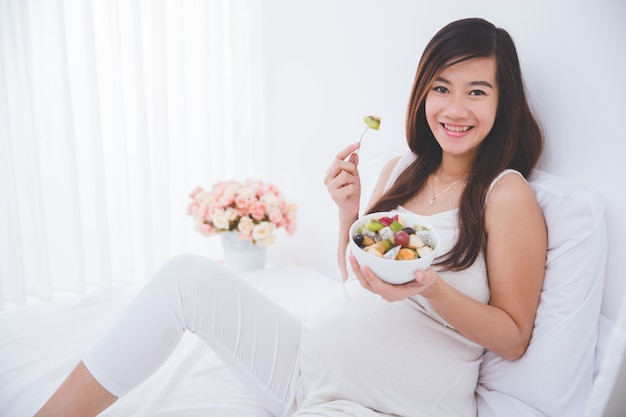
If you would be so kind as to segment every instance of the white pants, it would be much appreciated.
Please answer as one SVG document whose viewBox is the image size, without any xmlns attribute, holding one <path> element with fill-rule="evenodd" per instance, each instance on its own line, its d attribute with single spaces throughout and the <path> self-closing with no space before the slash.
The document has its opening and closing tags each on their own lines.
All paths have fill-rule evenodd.
<svg viewBox="0 0 626 417">
<path fill-rule="evenodd" d="M 259 399 L 272 414 L 282 416 L 289 398 L 289 387 L 299 348 L 301 333 L 301 322 L 299 318 L 285 310 L 231 272 L 208 259 L 193 255 L 180 255 L 168 261 L 139 294 L 112 329 L 84 356 L 83 360 L 88 370 L 105 389 L 117 397 L 123 396 L 146 379 L 161 366 L 173 351 L 186 329 L 193 332 L 215 351 L 234 373 Z"/>
</svg>

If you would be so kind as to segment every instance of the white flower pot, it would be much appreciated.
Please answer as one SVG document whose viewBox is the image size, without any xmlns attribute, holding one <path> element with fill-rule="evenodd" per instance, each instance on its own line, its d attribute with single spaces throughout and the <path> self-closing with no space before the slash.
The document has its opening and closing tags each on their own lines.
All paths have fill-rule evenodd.
<svg viewBox="0 0 626 417">
<path fill-rule="evenodd" d="M 242 240 L 238 238 L 238 232 L 222 232 L 220 235 L 222 240 L 222 244 L 225 264 L 231 270 L 235 272 L 242 272 L 264 268 L 266 260 L 267 247 L 259 245 L 253 244 L 251 240 Z"/>
</svg>

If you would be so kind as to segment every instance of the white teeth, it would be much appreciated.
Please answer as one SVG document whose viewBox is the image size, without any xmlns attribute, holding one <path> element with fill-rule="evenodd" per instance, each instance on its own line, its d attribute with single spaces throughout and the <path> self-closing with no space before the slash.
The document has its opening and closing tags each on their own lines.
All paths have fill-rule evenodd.
<svg viewBox="0 0 626 417">
<path fill-rule="evenodd" d="M 444 128 L 447 130 L 454 132 L 464 132 L 470 129 L 470 126 L 463 126 L 465 127 L 459 126 L 455 126 L 445 125 L 444 123 Z"/>
</svg>

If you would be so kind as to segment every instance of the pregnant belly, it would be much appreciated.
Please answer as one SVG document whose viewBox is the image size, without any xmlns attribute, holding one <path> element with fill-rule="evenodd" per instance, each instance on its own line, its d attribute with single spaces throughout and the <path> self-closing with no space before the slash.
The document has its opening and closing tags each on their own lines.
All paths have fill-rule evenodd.
<svg viewBox="0 0 626 417">
<path fill-rule="evenodd" d="M 422 410 L 425 416 L 436 410 L 442 415 L 458 415 L 452 410 L 461 409 L 469 416 L 474 408 L 474 394 L 482 349 L 432 316 L 418 304 L 411 300 L 390 303 L 362 288 L 357 280 L 348 282 L 338 291 L 326 300 L 304 325 L 300 361 L 301 375 L 298 388 L 301 405 L 306 406 L 337 400 L 347 400 L 387 414 L 406 415 L 421 415 L 416 410 Z"/>
</svg>

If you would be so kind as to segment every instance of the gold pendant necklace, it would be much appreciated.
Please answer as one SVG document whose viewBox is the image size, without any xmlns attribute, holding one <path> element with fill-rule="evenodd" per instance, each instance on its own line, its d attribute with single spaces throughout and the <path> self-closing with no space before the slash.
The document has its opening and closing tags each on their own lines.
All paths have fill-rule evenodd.
<svg viewBox="0 0 626 417">
<path fill-rule="evenodd" d="M 434 205 L 436 199 L 438 198 L 448 191 L 458 183 L 461 179 L 460 177 L 441 192 L 437 194 L 435 194 L 435 190 L 434 177 L 433 175 L 432 186 L 432 198 L 429 202 L 430 206 Z"/>
</svg>

